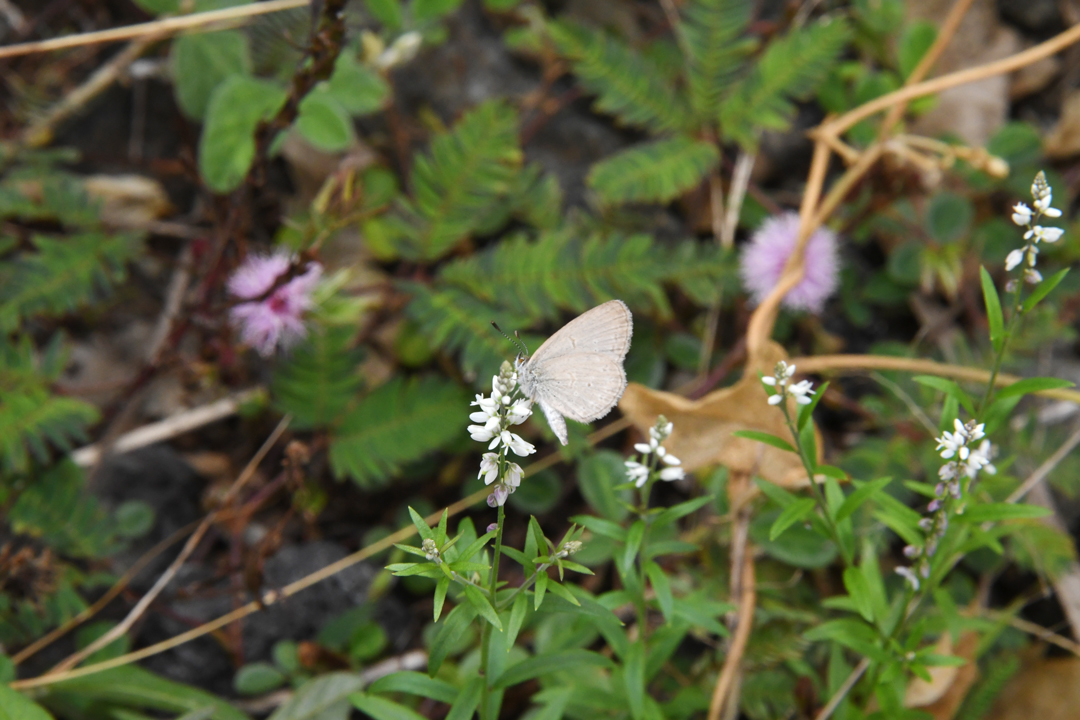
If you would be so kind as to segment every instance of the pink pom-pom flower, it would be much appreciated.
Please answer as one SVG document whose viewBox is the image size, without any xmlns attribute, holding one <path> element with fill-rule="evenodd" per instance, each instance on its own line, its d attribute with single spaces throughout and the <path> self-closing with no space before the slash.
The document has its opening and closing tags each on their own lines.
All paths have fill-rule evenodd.
<svg viewBox="0 0 1080 720">
<path fill-rule="evenodd" d="M 740 260 L 740 276 L 754 303 L 759 305 L 775 287 L 795 246 L 799 227 L 798 213 L 788 212 L 768 219 L 754 232 L 750 241 L 743 249 Z M 839 277 L 839 264 L 836 234 L 824 227 L 820 227 L 810 236 L 805 253 L 805 274 L 801 282 L 784 296 L 782 305 L 793 310 L 805 310 L 819 314 L 830 295 L 836 290 Z"/>
<path fill-rule="evenodd" d="M 227 288 L 237 299 L 249 301 L 237 304 L 230 311 L 230 320 L 239 329 L 241 340 L 254 348 L 264 356 L 271 356 L 277 348 L 288 349 L 306 336 L 303 314 L 312 306 L 312 292 L 322 273 L 322 265 L 314 262 L 307 264 L 304 273 L 293 278 L 266 295 L 278 279 L 287 272 L 291 264 L 290 255 L 280 252 L 273 255 L 249 255 L 228 281 Z"/>
</svg>

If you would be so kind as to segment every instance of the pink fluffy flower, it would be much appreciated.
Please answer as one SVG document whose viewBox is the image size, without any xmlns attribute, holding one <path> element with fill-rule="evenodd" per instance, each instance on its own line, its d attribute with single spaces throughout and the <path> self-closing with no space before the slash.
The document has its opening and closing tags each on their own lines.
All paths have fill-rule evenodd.
<svg viewBox="0 0 1080 720">
<path fill-rule="evenodd" d="M 776 285 L 795 246 L 799 225 L 798 213 L 788 212 L 768 219 L 754 233 L 749 243 L 743 248 L 740 260 L 740 275 L 755 304 L 760 304 Z M 836 289 L 839 276 L 839 265 L 836 233 L 821 226 L 810 236 L 805 255 L 806 272 L 802 281 L 787 294 L 781 304 L 793 310 L 806 310 L 817 313 L 822 310 L 827 299 Z"/>
<path fill-rule="evenodd" d="M 229 279 L 227 286 L 230 293 L 241 300 L 249 300 L 234 306 L 230 311 L 230 318 L 240 331 L 241 341 L 255 348 L 262 356 L 271 356 L 278 347 L 286 349 L 294 345 L 307 334 L 302 316 L 312 305 L 311 293 L 323 273 L 320 263 L 309 263 L 303 274 L 293 278 L 264 297 L 278 279 L 288 271 L 292 261 L 288 255 L 280 252 L 270 256 L 250 255 Z"/>
</svg>

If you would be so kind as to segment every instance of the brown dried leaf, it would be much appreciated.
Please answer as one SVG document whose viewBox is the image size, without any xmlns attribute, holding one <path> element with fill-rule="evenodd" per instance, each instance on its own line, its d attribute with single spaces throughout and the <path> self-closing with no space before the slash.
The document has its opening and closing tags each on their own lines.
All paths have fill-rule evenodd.
<svg viewBox="0 0 1080 720">
<path fill-rule="evenodd" d="M 967 664 L 960 667 L 942 666 L 928 668 L 932 679 L 929 683 L 919 678 L 911 681 L 905 694 L 905 707 L 919 707 L 933 716 L 934 720 L 950 720 L 954 717 L 979 675 L 978 667 L 974 660 L 979 643 L 979 637 L 977 633 L 970 632 L 962 634 L 954 649 L 950 633 L 946 633 L 939 640 L 934 650 L 937 654 L 958 656 L 968 660 Z"/>
<path fill-rule="evenodd" d="M 986 720 L 1028 720 L 1033 717 L 1042 720 L 1074 720 L 1077 716 L 1077 709 L 1080 705 L 1080 659 L 1071 657 L 1039 660 L 1027 666 L 1012 678 L 998 697 L 992 709 L 986 716 Z"/>
<path fill-rule="evenodd" d="M 621 412 L 644 434 L 656 421 L 657 416 L 663 414 L 674 424 L 674 431 L 666 444 L 668 450 L 682 460 L 684 469 L 691 471 L 710 465 L 721 464 L 733 472 L 755 474 L 780 486 L 791 489 L 808 486 L 809 481 L 799 459 L 794 453 L 786 452 L 759 442 L 731 436 L 737 430 L 751 430 L 770 433 L 784 439 L 790 438 L 782 413 L 766 403 L 768 397 L 758 377 L 758 371 L 768 375 L 773 373 L 776 363 L 788 357 L 782 347 L 770 340 L 756 359 L 749 361 L 742 378 L 732 386 L 715 391 L 696 401 L 668 392 L 652 390 L 636 383 L 628 386 L 619 404 Z M 820 454 L 820 435 L 815 428 Z"/>
</svg>

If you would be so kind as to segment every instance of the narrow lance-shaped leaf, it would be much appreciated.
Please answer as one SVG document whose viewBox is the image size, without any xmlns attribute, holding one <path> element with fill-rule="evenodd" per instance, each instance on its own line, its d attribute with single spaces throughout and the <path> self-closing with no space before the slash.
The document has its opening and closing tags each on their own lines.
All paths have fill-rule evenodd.
<svg viewBox="0 0 1080 720">
<path fill-rule="evenodd" d="M 980 278 L 987 314 L 991 343 L 996 353 L 1001 353 L 1004 341 L 1004 323 L 1002 310 L 998 294 L 992 278 L 985 267 L 980 267 Z"/>
</svg>

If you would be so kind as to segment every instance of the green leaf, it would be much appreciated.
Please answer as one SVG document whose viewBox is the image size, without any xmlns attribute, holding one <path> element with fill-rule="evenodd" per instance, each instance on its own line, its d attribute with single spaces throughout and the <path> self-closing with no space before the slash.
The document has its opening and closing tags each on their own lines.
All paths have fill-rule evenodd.
<svg viewBox="0 0 1080 720">
<path fill-rule="evenodd" d="M 648 311 L 667 318 L 672 313 L 664 285 L 675 285 L 701 305 L 714 301 L 716 285 L 737 282 L 735 255 L 711 244 L 684 241 L 671 247 L 656 243 L 650 235 L 638 234 L 627 236 L 579 230 L 569 226 L 540 234 L 534 242 L 524 235 L 515 235 L 497 242 L 492 249 L 449 263 L 440 274 L 441 281 L 465 290 L 479 300 L 464 296 L 464 300 L 484 304 L 467 312 L 485 310 L 484 325 L 489 319 L 508 320 L 505 313 L 496 316 L 484 306 L 505 307 L 518 323 L 509 327 L 526 327 L 537 319 L 558 319 L 560 309 L 580 313 L 614 297 L 624 300 L 634 312 Z M 498 357 L 506 356 L 506 340 L 477 324 L 473 332 L 499 341 Z M 461 293 L 457 293 L 445 302 L 461 304 Z"/>
<path fill-rule="evenodd" d="M 443 577 L 437 582 L 434 594 L 433 609 L 433 621 L 437 623 L 441 615 L 449 585 L 449 578 Z"/>
<path fill-rule="evenodd" d="M 835 519 L 838 522 L 850 517 L 862 504 L 873 497 L 884 489 L 891 481 L 892 477 L 885 477 L 858 486 L 856 490 L 847 497 L 837 511 Z"/>
<path fill-rule="evenodd" d="M 388 382 L 360 401 L 344 419 L 332 440 L 329 455 L 332 470 L 337 477 L 350 477 L 364 488 L 380 486 L 398 472 L 404 463 L 414 461 L 446 444 L 465 432 L 460 420 L 463 409 L 468 407 L 468 397 L 460 387 L 436 377 L 409 381 L 399 377 Z"/>
<path fill-rule="evenodd" d="M 363 0 L 367 9 L 376 20 L 388 29 L 394 31 L 400 30 L 403 25 L 403 17 L 401 7 L 400 0 Z"/>
<path fill-rule="evenodd" d="M 607 205 L 628 202 L 652 202 L 667 203 L 697 186 L 719 164 L 719 152 L 714 143 L 682 137 L 676 137 L 639 144 L 615 154 L 595 164 L 589 172 L 587 183 Z"/>
<path fill-rule="evenodd" d="M 292 426 L 297 429 L 311 429 L 325 426 L 337 421 L 357 396 L 361 383 L 358 367 L 362 359 L 361 354 L 355 347 L 356 328 L 347 326 L 315 326 L 301 345 L 293 350 L 287 358 L 276 364 L 271 393 L 278 409 L 293 416 Z"/>
<path fill-rule="evenodd" d="M 465 115 L 450 132 L 434 138 L 428 155 L 418 155 L 414 160 L 411 176 L 414 188 L 416 214 L 422 222 L 412 242 L 412 254 L 422 259 L 433 260 L 442 256 L 483 223 L 485 215 L 511 187 L 521 166 L 523 155 L 518 143 L 518 118 L 515 110 L 503 102 L 489 100 Z"/>
<path fill-rule="evenodd" d="M 453 701 L 445 720 L 471 720 L 481 700 L 484 680 L 480 677 L 470 679 L 463 690 L 458 692 L 456 697 Z"/>
<path fill-rule="evenodd" d="M 636 720 L 643 720 L 645 713 L 645 649 L 643 640 L 639 639 L 630 645 L 623 667 L 623 689 L 626 695 L 632 718 Z"/>
<path fill-rule="evenodd" d="M 752 523 L 750 533 L 752 540 L 769 555 L 787 564 L 808 569 L 813 569 L 827 566 L 836 559 L 837 549 L 834 543 L 813 530 L 807 529 L 800 524 L 793 525 L 781 536 L 775 540 L 769 540 L 769 532 L 772 524 L 779 515 L 779 511 L 771 511 L 760 514 Z"/>
<path fill-rule="evenodd" d="M 958 522 L 973 523 L 996 522 L 1009 520 L 1041 518 L 1051 514 L 1050 510 L 1041 506 L 1022 504 L 1000 503 L 974 504 L 965 509 L 964 513 L 956 516 Z"/>
<path fill-rule="evenodd" d="M 929 21 L 916 21 L 906 25 L 900 39 L 897 50 L 898 54 L 898 66 L 902 77 L 907 79 L 937 38 L 937 27 Z"/>
<path fill-rule="evenodd" d="M 622 557 L 622 564 L 623 568 L 628 568 L 632 566 L 636 558 L 641 546 L 645 531 L 645 523 L 641 520 L 636 520 L 631 526 L 627 534 L 627 538 Z"/>
<path fill-rule="evenodd" d="M 508 647 L 513 647 L 515 641 L 525 620 L 528 610 L 528 603 L 526 593 L 519 593 L 515 598 L 512 607 L 507 629 L 507 639 L 506 643 Z"/>
<path fill-rule="evenodd" d="M 556 581 L 549 581 L 548 588 L 551 593 L 561 598 L 571 605 L 579 608 L 581 605 L 580 601 L 571 593 L 567 587 Z"/>
<path fill-rule="evenodd" d="M 286 679 L 283 673 L 275 667 L 265 662 L 248 663 L 240 668 L 234 678 L 233 686 L 236 692 L 241 695 L 256 695 L 263 694 L 279 687 L 284 683 Z"/>
<path fill-rule="evenodd" d="M 825 78 L 844 49 L 851 34 L 849 26 L 841 20 L 833 19 L 789 32 L 786 36 L 771 41 L 761 58 L 754 64 L 752 72 L 737 82 L 721 104 L 719 115 L 721 127 L 726 138 L 733 139 L 745 148 L 756 148 L 758 133 L 762 130 L 787 131 L 796 111 L 793 99 L 808 97 Z"/>
<path fill-rule="evenodd" d="M 803 637 L 811 642 L 826 640 L 833 641 L 850 648 L 880 662 L 888 662 L 890 656 L 876 644 L 880 641 L 877 632 L 870 626 L 860 620 L 850 619 L 842 619 L 824 622 L 815 626 L 804 632 Z"/>
<path fill-rule="evenodd" d="M 771 500 L 783 508 L 790 506 L 797 501 L 798 497 L 777 485 L 762 478 L 754 477 L 754 484 Z"/>
<path fill-rule="evenodd" d="M 830 383 L 826 382 L 816 389 L 811 397 L 811 403 L 799 406 L 796 425 L 797 430 L 802 431 L 810 421 L 813 412 L 824 396 L 824 395 Z"/>
<path fill-rule="evenodd" d="M 996 391 L 996 399 L 1019 397 L 1028 394 L 1048 390 L 1073 387 L 1074 383 L 1063 379 L 1044 377 L 1023 379 Z"/>
<path fill-rule="evenodd" d="M 945 244 L 954 242 L 968 235 L 974 214 L 974 209 L 971 202 L 965 197 L 949 192 L 938 192 L 931 197 L 926 210 L 926 229 L 930 236 L 939 243 Z"/>
<path fill-rule="evenodd" d="M 694 626 L 720 636 L 725 637 L 729 635 L 728 629 L 716 619 L 735 608 L 731 604 L 712 600 L 700 592 L 689 596 L 674 599 L 674 615 Z"/>
<path fill-rule="evenodd" d="M 733 436 L 757 441 L 782 450 L 794 453 L 796 452 L 795 448 L 788 442 L 772 434 L 758 431 L 746 430 L 740 430 L 732 433 Z"/>
<path fill-rule="evenodd" d="M 122 503 L 117 508 L 114 514 L 116 532 L 120 535 L 127 538 L 140 538 L 153 528 L 156 518 L 153 506 L 142 500 L 130 500 Z"/>
<path fill-rule="evenodd" d="M 255 157 L 254 132 L 259 123 L 273 116 L 286 100 L 286 91 L 274 83 L 233 74 L 222 82 L 213 91 L 207 108 L 205 124 L 199 146 L 199 166 L 201 175 L 210 189 L 218 193 L 226 193 L 236 188 L 245 178 Z"/>
<path fill-rule="evenodd" d="M 612 521 L 585 515 L 572 516 L 571 521 L 598 535 L 610 538 L 621 542 L 625 542 L 627 537 L 627 530 L 617 523 Z"/>
<path fill-rule="evenodd" d="M 534 678 L 557 672 L 573 672 L 592 667 L 612 668 L 613 664 L 611 660 L 601 654 L 586 650 L 575 649 L 548 653 L 527 658 L 506 670 L 494 683 L 494 688 L 507 688 Z"/>
<path fill-rule="evenodd" d="M 591 507 L 603 517 L 616 522 L 623 521 L 630 511 L 619 499 L 630 502 L 632 495 L 625 491 L 617 494 L 613 487 L 626 481 L 626 469 L 621 455 L 611 450 L 599 449 L 579 462 L 578 469 L 578 488 Z"/>
<path fill-rule="evenodd" d="M 251 60 L 247 35 L 237 29 L 209 33 L 197 33 L 182 35 L 173 41 L 170 53 L 170 69 L 177 101 L 180 108 L 189 118 L 200 121 L 204 118 L 213 92 L 220 83 L 233 76 L 247 76 L 251 74 Z"/>
<path fill-rule="evenodd" d="M 991 341 L 995 353 L 1001 353 L 1004 341 L 1004 324 L 1003 315 L 998 294 L 992 278 L 985 267 L 980 267 L 980 277 L 984 299 L 986 307 Z"/>
<path fill-rule="evenodd" d="M 573 71 L 585 88 L 598 97 L 593 108 L 602 113 L 613 114 L 625 124 L 660 131 L 676 130 L 684 127 L 690 115 L 685 103 L 675 91 L 673 83 L 663 75 L 657 66 L 612 36 L 565 22 L 548 22 L 546 28 L 558 50 L 570 59 Z"/>
<path fill-rule="evenodd" d="M 471 584 L 465 584 L 463 588 L 466 596 L 468 600 L 479 613 L 483 617 L 500 631 L 504 630 L 500 619 L 492 607 L 486 596 L 478 588 Z"/>
<path fill-rule="evenodd" d="M 664 509 L 652 519 L 651 527 L 656 528 L 664 527 L 678 519 L 690 514 L 694 512 L 708 504 L 713 500 L 713 496 L 709 495 L 689 500 Z"/>
<path fill-rule="evenodd" d="M 843 579 L 844 585 L 858 612 L 867 622 L 874 622 L 874 605 L 867 580 L 859 569 L 855 567 L 849 567 L 844 570 Z"/>
<path fill-rule="evenodd" d="M 535 583 L 534 590 L 534 610 L 539 610 L 544 599 L 547 587 L 550 579 L 546 570 L 538 572 Z"/>
<path fill-rule="evenodd" d="M 85 493 L 83 471 L 71 461 L 63 461 L 47 469 L 37 480 L 21 493 L 7 514 L 7 520 L 14 533 L 43 539 L 56 551 L 73 558 L 91 558 L 101 556 L 114 549 L 115 522 L 103 510 L 93 496 Z"/>
<path fill-rule="evenodd" d="M 0 684 L 0 720 L 53 720 L 52 716 L 42 707 L 16 691 L 11 689 L 5 684 Z"/>
<path fill-rule="evenodd" d="M 352 705 L 375 720 L 425 720 L 424 716 L 403 705 L 381 697 L 360 692 L 355 692 L 347 696 Z"/>
<path fill-rule="evenodd" d="M 935 388 L 945 393 L 947 397 L 953 398 L 971 414 L 975 414 L 975 410 L 973 402 L 968 394 L 954 381 L 936 376 L 924 375 L 919 375 L 912 378 L 916 383 Z M 951 421 L 948 426 L 951 427 Z"/>
<path fill-rule="evenodd" d="M 346 109 L 326 90 L 317 89 L 307 95 L 300 103 L 298 116 L 295 123 L 296 130 L 310 143 L 317 148 L 326 152 L 336 152 L 346 149 L 355 138 L 351 119 Z"/>
<path fill-rule="evenodd" d="M 1071 268 L 1064 268 L 1050 277 L 1045 279 L 1039 283 L 1029 296 L 1025 299 L 1022 305 L 1022 311 L 1026 314 L 1035 308 L 1064 278 L 1068 273 Z"/>
<path fill-rule="evenodd" d="M 445 703 L 453 703 L 460 690 L 444 680 L 430 677 L 422 673 L 410 671 L 400 671 L 378 679 L 369 686 L 368 692 L 374 694 L 381 694 L 397 692 L 433 699 Z"/>
<path fill-rule="evenodd" d="M 363 116 L 381 109 L 386 103 L 390 95 L 389 87 L 385 80 L 375 71 L 357 60 L 351 53 L 343 52 L 336 61 L 334 71 L 326 86 L 326 91 L 345 111 L 354 116 Z"/>
<path fill-rule="evenodd" d="M 816 502 L 810 498 L 800 498 L 794 503 L 786 507 L 775 520 L 770 529 L 769 536 L 770 541 L 774 541 L 779 537 L 793 524 L 800 521 L 813 512 L 816 507 Z"/>
<path fill-rule="evenodd" d="M 0 289 L 0 330 L 10 334 L 27 320 L 43 314 L 60 315 L 73 312 L 108 297 L 113 287 L 126 279 L 128 265 L 144 247 L 138 236 L 125 234 L 109 235 L 99 232 L 78 232 L 57 240 L 43 235 L 34 235 L 31 240 L 36 252 L 21 252 L 12 263 L 12 272 L 4 277 Z"/>
<path fill-rule="evenodd" d="M 429 675 L 434 676 L 438 671 L 450 650 L 458 641 L 477 614 L 476 609 L 470 604 L 463 603 L 454 608 L 446 617 L 431 646 L 429 653 Z"/>
<path fill-rule="evenodd" d="M 715 117 L 719 101 L 725 90 L 736 78 L 751 47 L 748 43 L 739 41 L 749 22 L 754 4 L 745 0 L 696 0 L 685 5 L 684 15 L 676 29 L 687 55 L 686 61 L 691 103 L 698 117 L 709 121 Z"/>
<path fill-rule="evenodd" d="M 424 518 L 413 508 L 409 505 L 408 512 L 411 520 L 416 528 L 422 540 L 435 540 L 434 534 Z"/>
<path fill-rule="evenodd" d="M 645 563 L 645 572 L 655 592 L 656 598 L 666 621 L 670 623 L 674 615 L 674 603 L 669 579 L 660 566 L 651 560 Z"/>
<path fill-rule="evenodd" d="M 48 694 L 69 698 L 78 698 L 79 702 L 97 706 L 118 705 L 130 708 L 165 713 L 180 714 L 209 707 L 214 709 L 212 716 L 214 720 L 248 720 L 247 716 L 225 701 L 199 689 L 163 678 L 137 666 L 123 666 L 81 677 L 60 681 L 49 686 Z M 278 718 L 276 712 L 271 720 L 299 720 L 296 718 Z"/>
</svg>

